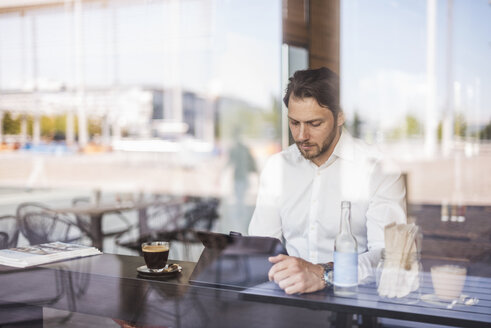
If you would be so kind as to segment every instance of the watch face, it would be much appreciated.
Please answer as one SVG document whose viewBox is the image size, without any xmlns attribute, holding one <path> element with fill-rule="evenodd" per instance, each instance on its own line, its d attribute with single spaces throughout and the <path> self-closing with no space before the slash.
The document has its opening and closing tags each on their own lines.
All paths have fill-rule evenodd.
<svg viewBox="0 0 491 328">
<path fill-rule="evenodd" d="M 324 268 L 324 280 L 327 286 L 328 285 L 332 285 L 333 279 L 333 265 L 330 261 L 330 263 L 325 263 L 320 265 Z"/>
</svg>

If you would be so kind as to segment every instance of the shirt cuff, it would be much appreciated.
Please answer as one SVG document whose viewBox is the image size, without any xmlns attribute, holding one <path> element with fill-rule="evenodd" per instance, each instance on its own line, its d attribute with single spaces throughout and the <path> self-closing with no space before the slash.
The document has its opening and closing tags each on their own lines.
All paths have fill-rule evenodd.
<svg viewBox="0 0 491 328">
<path fill-rule="evenodd" d="M 375 270 L 380 260 L 381 256 L 382 248 L 374 249 L 358 255 L 358 284 L 366 284 L 375 281 Z"/>
</svg>

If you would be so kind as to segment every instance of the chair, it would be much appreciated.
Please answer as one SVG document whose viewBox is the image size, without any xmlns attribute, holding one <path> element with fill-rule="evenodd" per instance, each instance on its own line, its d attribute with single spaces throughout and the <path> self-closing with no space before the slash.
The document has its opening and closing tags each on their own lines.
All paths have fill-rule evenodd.
<svg viewBox="0 0 491 328">
<path fill-rule="evenodd" d="M 18 220 L 16 216 L 12 215 L 5 215 L 0 217 L 0 249 L 16 247 L 18 242 L 19 230 Z"/>
<path fill-rule="evenodd" d="M 184 208 L 185 200 L 179 200 L 173 199 L 171 200 L 160 200 L 153 202 L 144 209 L 142 213 L 147 231 L 142 231 L 142 235 L 148 234 L 152 235 L 164 233 L 169 235 L 169 240 L 173 239 L 174 233 L 178 231 L 182 226 L 184 215 Z"/>
<path fill-rule="evenodd" d="M 17 216 L 19 219 L 20 232 L 24 235 L 31 245 L 35 245 L 45 243 L 56 241 L 67 242 L 73 242 L 80 241 L 84 236 L 83 230 L 66 214 L 54 212 L 44 205 L 37 203 L 33 203 L 29 202 L 20 204 L 17 209 Z"/>
<path fill-rule="evenodd" d="M 181 201 L 174 199 L 154 202 L 142 210 L 142 218 L 145 228 L 136 239 L 130 238 L 125 234 L 119 235 L 116 239 L 117 244 L 124 247 L 141 252 L 140 246 L 142 242 L 153 240 L 163 240 L 180 242 L 184 244 L 186 256 L 189 256 L 189 246 L 200 242 L 196 235 L 195 231 L 200 230 L 204 230 L 208 231 L 212 230 L 213 224 L 219 216 L 217 209 L 220 201 L 216 198 L 187 197 Z"/>
<path fill-rule="evenodd" d="M 217 207 L 218 207 L 218 199 L 213 198 L 187 197 L 183 203 L 155 203 L 146 208 L 146 219 L 148 227 L 151 229 L 150 236 L 157 237 L 166 240 L 172 240 L 186 243 L 199 242 L 195 236 L 194 231 L 199 230 L 211 231 L 214 222 L 218 217 Z"/>
<path fill-rule="evenodd" d="M 211 231 L 213 227 L 214 222 L 219 218 L 218 209 L 219 203 L 219 199 L 211 197 L 209 198 L 196 198 L 192 199 L 192 204 L 191 208 L 187 211 L 185 215 L 186 223 L 186 228 L 189 229 Z"/>
<path fill-rule="evenodd" d="M 170 241 L 175 239 L 177 233 L 180 229 L 179 224 L 183 219 L 183 202 L 181 199 L 167 198 L 157 198 L 144 208 L 139 209 L 139 232 L 136 237 L 132 234 L 123 232 L 116 237 L 116 245 L 140 252 L 141 254 L 141 243 L 143 242 L 157 239 Z"/>
<path fill-rule="evenodd" d="M 34 245 L 56 241 L 67 242 L 79 242 L 85 235 L 69 215 L 55 212 L 44 205 L 39 203 L 28 202 L 19 204 L 17 211 L 19 230 L 28 241 L 30 245 Z M 58 319 L 63 323 L 71 317 L 76 308 L 76 297 L 84 293 L 88 283 L 82 279 L 76 280 L 71 272 L 67 272 L 64 270 L 57 270 L 55 277 L 55 284 L 56 288 L 53 296 L 37 300 L 31 300 L 31 302 L 42 305 L 54 304 L 64 297 L 67 297 L 69 314 Z"/>
<path fill-rule="evenodd" d="M 196 231 L 211 231 L 213 227 L 214 222 L 219 218 L 218 211 L 219 200 L 216 198 L 203 198 L 193 197 L 188 200 L 186 209 L 184 213 L 184 220 L 182 220 L 182 225 L 175 232 L 174 240 L 183 242 L 186 248 L 186 252 L 188 252 L 187 248 L 189 244 L 200 243 L 200 240 L 197 238 Z"/>
<path fill-rule="evenodd" d="M 114 213 L 119 220 L 119 221 L 124 223 L 124 228 L 119 228 L 119 229 L 107 232 L 103 232 L 103 238 L 116 236 L 127 232 L 131 230 L 133 226 L 125 216 L 119 212 Z M 91 223 L 90 216 L 79 214 L 75 215 L 78 226 L 88 235 L 92 237 L 91 235 L 91 231 L 90 227 Z M 75 207 L 81 204 L 86 204 L 90 203 L 90 198 L 86 197 L 80 197 L 72 199 L 72 205 Z"/>
</svg>

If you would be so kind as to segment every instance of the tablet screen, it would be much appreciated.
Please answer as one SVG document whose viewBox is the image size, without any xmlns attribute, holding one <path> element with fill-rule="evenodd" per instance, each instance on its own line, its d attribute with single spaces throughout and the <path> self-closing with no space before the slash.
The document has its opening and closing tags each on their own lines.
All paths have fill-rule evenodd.
<svg viewBox="0 0 491 328">
<path fill-rule="evenodd" d="M 268 272 L 272 265 L 268 260 L 268 257 L 280 254 L 287 254 L 286 250 L 279 239 L 267 237 L 231 235 L 209 232 L 197 232 L 198 237 L 205 247 L 190 278 L 190 283 L 200 285 L 231 288 L 236 289 L 242 289 L 254 286 L 268 281 Z"/>
</svg>

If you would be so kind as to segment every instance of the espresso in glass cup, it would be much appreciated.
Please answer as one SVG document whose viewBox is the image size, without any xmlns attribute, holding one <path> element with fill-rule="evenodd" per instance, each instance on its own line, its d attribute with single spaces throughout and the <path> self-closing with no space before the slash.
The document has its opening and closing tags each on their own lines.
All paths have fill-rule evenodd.
<svg viewBox="0 0 491 328">
<path fill-rule="evenodd" d="M 170 247 L 169 242 L 163 241 L 154 241 L 152 242 L 148 242 L 142 243 L 142 250 L 144 259 L 148 269 L 153 270 L 160 270 L 165 268 L 167 261 Z"/>
</svg>

